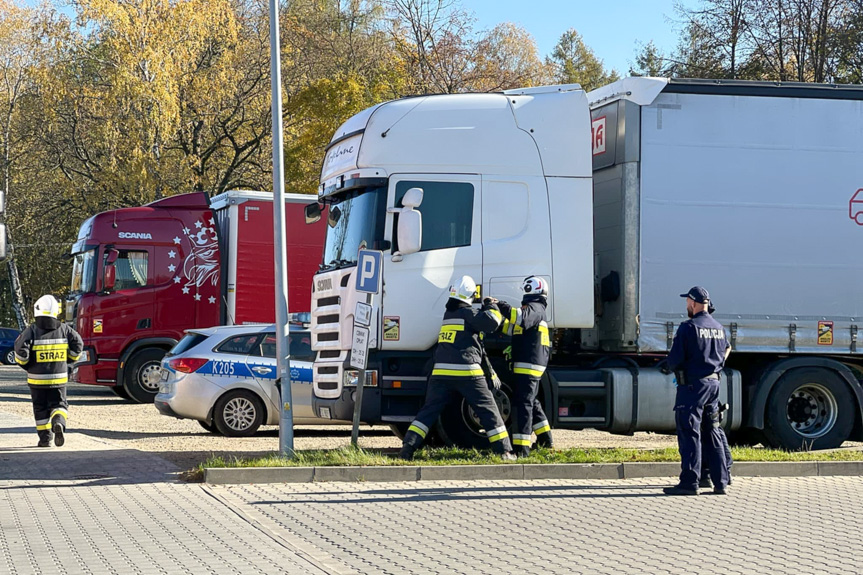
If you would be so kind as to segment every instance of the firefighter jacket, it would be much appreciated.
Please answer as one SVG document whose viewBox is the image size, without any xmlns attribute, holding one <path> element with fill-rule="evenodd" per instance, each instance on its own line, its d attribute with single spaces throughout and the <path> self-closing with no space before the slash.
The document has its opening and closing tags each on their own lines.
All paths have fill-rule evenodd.
<svg viewBox="0 0 863 575">
<path fill-rule="evenodd" d="M 502 323 L 502 316 L 495 304 L 487 304 L 477 311 L 467 303 L 449 299 L 434 354 L 433 377 L 452 378 L 484 378 L 481 362 L 482 356 L 480 339 L 482 333 L 494 332 Z"/>
<path fill-rule="evenodd" d="M 47 317 L 37 317 L 35 323 L 24 330 L 16 340 L 14 348 L 16 362 L 28 372 L 28 384 L 40 388 L 61 387 L 68 382 L 68 363 L 72 363 L 78 359 L 83 349 L 83 342 L 79 334 L 73 329 L 55 318 Z"/>
<path fill-rule="evenodd" d="M 521 308 L 513 308 L 504 302 L 499 303 L 504 316 L 503 332 L 512 336 L 512 351 L 513 373 L 527 375 L 538 378 L 542 376 L 548 364 L 551 346 L 548 325 L 546 319 L 547 297 L 537 295 L 528 295 L 523 298 Z"/>
</svg>

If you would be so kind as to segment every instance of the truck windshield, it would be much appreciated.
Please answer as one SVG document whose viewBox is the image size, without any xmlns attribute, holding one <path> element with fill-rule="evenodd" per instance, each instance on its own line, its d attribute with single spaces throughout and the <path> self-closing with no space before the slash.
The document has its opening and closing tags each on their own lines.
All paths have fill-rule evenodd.
<svg viewBox="0 0 863 575">
<path fill-rule="evenodd" d="M 96 249 L 95 248 L 73 255 L 73 268 L 70 293 L 75 294 L 81 294 L 91 292 L 95 289 L 96 267 Z"/>
<path fill-rule="evenodd" d="M 356 265 L 358 250 L 362 248 L 373 248 L 375 241 L 383 238 L 383 211 L 385 204 L 386 188 L 378 187 L 352 191 L 342 195 L 336 195 L 330 201 L 322 270 L 329 270 Z"/>
</svg>

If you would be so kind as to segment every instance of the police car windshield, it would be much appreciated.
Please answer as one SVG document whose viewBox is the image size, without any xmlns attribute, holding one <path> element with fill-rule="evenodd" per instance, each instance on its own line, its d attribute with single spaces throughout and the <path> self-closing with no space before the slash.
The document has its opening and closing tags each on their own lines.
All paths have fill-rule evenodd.
<svg viewBox="0 0 863 575">
<path fill-rule="evenodd" d="M 376 240 L 382 239 L 386 190 L 383 186 L 356 190 L 334 196 L 330 201 L 323 261 L 320 269 L 324 271 L 356 265 L 358 249 L 363 248 L 373 248 Z"/>
<path fill-rule="evenodd" d="M 96 270 L 96 249 L 94 248 L 73 255 L 73 267 L 70 294 L 80 294 L 92 292 L 95 288 Z"/>
</svg>

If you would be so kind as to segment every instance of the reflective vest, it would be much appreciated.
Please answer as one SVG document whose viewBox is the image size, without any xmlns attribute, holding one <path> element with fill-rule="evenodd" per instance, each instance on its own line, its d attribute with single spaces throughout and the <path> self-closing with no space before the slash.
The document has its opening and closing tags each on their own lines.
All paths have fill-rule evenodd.
<svg viewBox="0 0 863 575">
<path fill-rule="evenodd" d="M 75 330 L 53 318 L 37 318 L 37 322 L 24 330 L 15 341 L 15 361 L 28 372 L 28 385 L 41 387 L 60 387 L 68 382 L 68 364 L 78 360 L 83 349 L 82 339 Z"/>
<path fill-rule="evenodd" d="M 456 308 L 445 312 L 434 355 L 433 377 L 454 378 L 484 378 L 481 362 L 480 334 L 493 332 L 501 325 L 502 317 L 495 304 L 484 305 L 480 310 L 476 310 L 466 303 Z"/>
<path fill-rule="evenodd" d="M 526 296 L 520 308 L 511 307 L 510 316 L 504 319 L 503 331 L 508 335 L 512 335 L 512 351 L 513 373 L 527 375 L 538 378 L 542 376 L 548 364 L 551 347 L 549 329 L 546 319 L 546 309 L 547 305 L 545 297 Z"/>
</svg>

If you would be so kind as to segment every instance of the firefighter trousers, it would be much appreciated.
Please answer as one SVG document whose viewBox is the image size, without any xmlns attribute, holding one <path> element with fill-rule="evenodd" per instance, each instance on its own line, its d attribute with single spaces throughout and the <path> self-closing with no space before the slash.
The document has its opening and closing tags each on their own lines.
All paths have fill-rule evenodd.
<svg viewBox="0 0 863 575">
<path fill-rule="evenodd" d="M 480 421 L 493 451 L 500 453 L 512 451 L 512 446 L 506 428 L 485 378 L 446 378 L 432 377 L 429 381 L 425 402 L 422 408 L 410 426 L 404 440 L 405 445 L 415 449 L 420 447 L 431 427 L 437 420 L 444 408 L 453 400 L 464 398 L 473 409 Z"/>
<path fill-rule="evenodd" d="M 549 434 L 551 429 L 547 418 L 537 397 L 540 383 L 540 378 L 524 374 L 516 374 L 514 396 L 515 430 L 513 436 L 513 444 L 518 447 L 531 447 L 531 434 L 536 433 L 538 443 L 543 443 L 541 438 L 542 434 Z"/>
<path fill-rule="evenodd" d="M 51 430 L 55 421 L 65 429 L 68 416 L 68 405 L 66 395 L 66 386 L 58 387 L 29 386 L 37 432 L 41 441 L 49 440 L 52 434 Z"/>
</svg>

